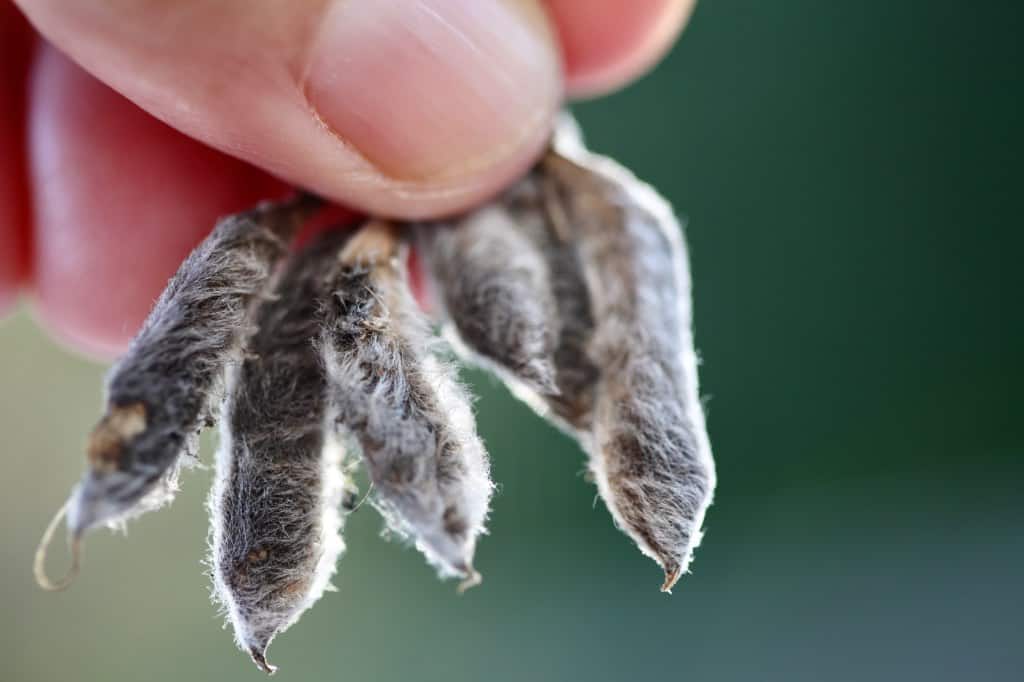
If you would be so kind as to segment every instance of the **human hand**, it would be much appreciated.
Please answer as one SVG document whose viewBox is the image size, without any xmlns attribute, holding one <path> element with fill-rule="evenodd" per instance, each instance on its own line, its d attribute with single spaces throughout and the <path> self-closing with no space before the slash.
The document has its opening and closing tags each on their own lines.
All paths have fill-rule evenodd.
<svg viewBox="0 0 1024 682">
<path fill-rule="evenodd" d="M 14 0 L 43 37 L 38 39 L 14 6 L 0 0 L 0 277 L 0 309 L 24 286 L 32 294 L 38 315 L 56 336 L 89 353 L 108 355 L 120 352 L 181 260 L 210 229 L 215 218 L 287 189 L 280 178 L 362 211 L 404 218 L 437 216 L 469 206 L 501 188 L 525 170 L 543 146 L 563 96 L 595 95 L 617 88 L 643 73 L 664 53 L 688 18 L 695 0 L 322 0 L 300 4 L 253 0 L 150 2 L 135 0 L 95 0 L 73 4 L 58 0 Z"/>
</svg>

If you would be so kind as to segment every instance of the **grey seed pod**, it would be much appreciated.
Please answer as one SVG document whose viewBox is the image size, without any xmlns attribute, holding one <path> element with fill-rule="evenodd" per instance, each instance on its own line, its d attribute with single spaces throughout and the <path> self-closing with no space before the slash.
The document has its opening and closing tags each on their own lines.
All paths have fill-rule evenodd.
<svg viewBox="0 0 1024 682">
<path fill-rule="evenodd" d="M 392 225 L 375 221 L 367 224 L 348 244 L 342 256 L 343 265 L 327 303 L 321 345 L 328 377 L 331 415 L 345 439 L 357 445 L 362 452 L 377 494 L 375 501 L 393 530 L 416 541 L 416 546 L 442 574 L 463 576 L 467 587 L 480 579 L 471 566 L 476 540 L 483 531 L 492 489 L 486 453 L 477 434 L 468 396 L 456 377 L 454 369 L 441 359 L 437 343 L 409 291 L 403 253 Z"/>
<path fill-rule="evenodd" d="M 446 330 L 454 345 L 464 344 L 460 354 L 512 381 L 521 381 L 530 389 L 542 395 L 557 394 L 553 356 L 557 339 L 556 303 L 553 297 L 545 253 L 518 228 L 511 213 L 499 203 L 482 208 L 448 225 L 416 225 L 417 244 L 446 317 L 451 322 Z"/>
<path fill-rule="evenodd" d="M 249 330 L 251 310 L 267 289 L 297 229 L 318 202 L 309 196 L 277 204 L 265 203 L 248 212 L 225 218 L 179 267 L 124 357 L 112 368 L 107 381 L 107 411 L 90 436 L 88 444 L 88 469 L 69 500 L 68 529 L 76 537 L 95 525 L 120 521 L 163 505 L 173 497 L 182 453 L 195 454 L 199 430 L 213 422 L 227 364 L 240 358 L 242 342 Z"/>
<path fill-rule="evenodd" d="M 593 329 L 588 293 L 573 244 L 557 199 L 550 196 L 551 181 L 536 169 L 488 205 L 448 223 L 421 223 L 416 226 L 417 240 L 435 297 L 440 300 L 446 335 L 462 359 L 498 374 L 516 395 L 571 434 L 589 428 L 598 371 L 586 354 L 586 343 Z"/>
<path fill-rule="evenodd" d="M 551 179 L 537 166 L 532 172 L 512 187 L 499 199 L 499 203 L 508 213 L 518 230 L 544 257 L 547 267 L 550 296 L 555 302 L 555 313 L 549 322 L 554 328 L 555 343 L 552 355 L 556 391 L 546 395 L 531 395 L 520 390 L 514 391 L 536 410 L 572 435 L 588 430 L 591 424 L 595 390 L 599 371 L 587 353 L 587 345 L 594 328 L 589 292 L 581 268 L 574 238 Z"/>
<path fill-rule="evenodd" d="M 697 385 L 697 361 L 692 336 L 690 277 L 680 228 L 668 204 L 650 188 L 614 162 L 589 153 L 572 137 L 557 137 L 552 152 L 541 162 L 539 171 L 554 187 L 559 206 L 573 234 L 590 297 L 594 329 L 587 346 L 589 358 L 600 369 L 591 433 L 582 439 L 591 454 L 591 466 L 601 494 L 618 525 L 666 571 L 663 589 L 668 592 L 688 566 L 700 538 L 703 521 L 715 484 L 715 472 Z"/>
<path fill-rule="evenodd" d="M 217 462 L 217 478 L 208 503 L 211 519 L 209 563 L 213 578 L 215 600 L 220 603 L 233 625 L 237 644 L 267 673 L 275 670 L 266 660 L 266 650 L 272 639 L 299 619 L 327 588 L 344 545 L 340 533 L 343 518 L 338 512 L 347 487 L 340 464 L 343 450 L 325 419 L 325 379 L 316 342 L 320 327 L 319 308 L 328 283 L 339 266 L 337 256 L 347 234 L 331 231 L 289 262 L 274 296 L 258 309 L 254 319 L 259 330 L 250 338 L 244 363 L 229 373 Z"/>
</svg>

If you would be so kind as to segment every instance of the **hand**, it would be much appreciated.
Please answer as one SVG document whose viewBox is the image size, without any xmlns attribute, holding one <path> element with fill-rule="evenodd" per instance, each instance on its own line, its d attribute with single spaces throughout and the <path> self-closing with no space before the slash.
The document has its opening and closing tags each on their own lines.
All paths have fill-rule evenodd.
<svg viewBox="0 0 1024 682">
<path fill-rule="evenodd" d="M 528 166 L 545 142 L 549 124 L 564 95 L 594 95 L 619 87 L 645 71 L 664 53 L 688 18 L 694 0 L 311 0 L 148 1 L 144 0 L 14 0 L 44 39 L 38 39 L 13 6 L 0 0 L 0 306 L 11 302 L 18 287 L 28 286 L 40 317 L 56 336 L 85 351 L 109 356 L 123 347 L 182 258 L 210 229 L 215 218 L 287 189 L 281 180 L 303 186 L 362 211 L 398 217 L 429 217 L 465 208 L 511 181 Z"/>
</svg>

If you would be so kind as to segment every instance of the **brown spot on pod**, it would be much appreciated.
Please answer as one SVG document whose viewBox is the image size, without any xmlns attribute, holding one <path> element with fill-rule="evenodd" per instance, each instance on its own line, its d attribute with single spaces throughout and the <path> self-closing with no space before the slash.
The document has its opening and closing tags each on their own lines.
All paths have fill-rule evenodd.
<svg viewBox="0 0 1024 682">
<path fill-rule="evenodd" d="M 96 426 L 90 436 L 87 447 L 87 460 L 94 469 L 100 472 L 110 472 L 118 468 L 122 460 L 122 454 L 126 445 L 135 437 L 144 432 L 146 428 L 146 408 L 142 402 L 119 406 L 115 405 L 108 408 L 107 413 Z"/>
</svg>

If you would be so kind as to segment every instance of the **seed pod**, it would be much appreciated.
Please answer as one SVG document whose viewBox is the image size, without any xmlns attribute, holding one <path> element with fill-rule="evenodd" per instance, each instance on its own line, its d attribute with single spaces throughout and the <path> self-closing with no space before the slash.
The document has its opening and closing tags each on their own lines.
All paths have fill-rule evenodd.
<svg viewBox="0 0 1024 682">
<path fill-rule="evenodd" d="M 556 340 L 556 304 L 553 298 L 544 253 L 525 235 L 519 231 L 513 217 L 501 204 L 482 208 L 457 221 L 454 225 L 417 225 L 417 243 L 451 326 L 448 335 L 466 346 L 460 354 L 511 380 L 523 382 L 527 388 L 544 395 L 557 393 L 553 356 Z"/>
<path fill-rule="evenodd" d="M 240 357 L 242 343 L 249 330 L 252 306 L 266 290 L 296 231 L 317 201 L 304 196 L 281 204 L 265 203 L 248 212 L 222 220 L 207 239 L 185 260 L 157 302 L 126 354 L 111 371 L 107 383 L 107 410 L 88 441 L 88 470 L 73 493 L 68 512 L 68 529 L 76 537 L 95 525 L 119 521 L 163 505 L 172 498 L 183 452 L 195 455 L 199 431 L 214 420 L 226 365 Z"/>
<path fill-rule="evenodd" d="M 594 329 L 594 323 L 589 292 L 581 267 L 575 235 L 563 206 L 558 185 L 538 163 L 525 177 L 504 193 L 499 202 L 512 217 L 520 232 L 544 254 L 548 267 L 551 295 L 556 302 L 557 309 L 555 319 L 557 338 L 553 355 L 557 393 L 545 396 L 520 395 L 538 411 L 573 436 L 584 440 L 591 427 L 599 369 L 587 354 L 587 345 Z M 582 145 L 582 136 L 575 121 L 569 114 L 562 114 L 557 125 L 558 137 L 564 141 Z"/>
<path fill-rule="evenodd" d="M 586 152 L 577 141 L 561 137 L 541 163 L 538 172 L 553 186 L 551 195 L 572 232 L 590 297 L 594 328 L 586 348 L 591 361 L 601 372 L 596 388 L 592 432 L 582 440 L 591 453 L 591 466 L 601 494 L 618 525 L 636 541 L 642 551 L 662 565 L 666 576 L 662 590 L 669 591 L 690 563 L 715 483 L 715 472 L 697 388 L 697 363 L 691 332 L 690 279 L 681 230 L 668 204 L 652 190 L 614 162 Z"/>
<path fill-rule="evenodd" d="M 587 353 L 587 345 L 594 328 L 589 292 L 583 276 L 574 238 L 551 182 L 539 166 L 503 195 L 500 202 L 515 223 L 519 232 L 543 254 L 547 265 L 550 294 L 556 305 L 555 315 L 550 320 L 556 339 L 552 355 L 557 392 L 541 396 L 520 395 L 541 414 L 554 420 L 557 425 L 576 436 L 590 429 L 595 390 L 599 371 Z"/>
<path fill-rule="evenodd" d="M 217 479 L 209 501 L 211 520 L 211 565 L 215 599 L 222 605 L 234 627 L 236 642 L 266 673 L 275 671 L 265 658 L 268 645 L 276 635 L 291 625 L 327 590 L 343 547 L 339 509 L 346 488 L 341 466 L 342 448 L 325 422 L 325 379 L 315 342 L 320 328 L 319 308 L 327 283 L 338 266 L 337 255 L 346 235 L 330 232 L 289 262 L 274 298 L 261 306 L 254 317 L 259 330 L 250 338 L 244 363 L 229 375 L 217 462 Z"/>
<path fill-rule="evenodd" d="M 342 256 L 343 265 L 326 306 L 321 346 L 328 377 L 331 417 L 347 441 L 360 447 L 377 493 L 376 502 L 394 530 L 415 540 L 417 547 L 443 575 L 462 575 L 467 587 L 479 579 L 471 564 L 476 541 L 482 531 L 492 490 L 486 453 L 476 433 L 469 400 L 450 366 L 439 357 L 438 348 L 408 288 L 402 251 L 392 225 L 371 221 L 348 243 Z"/>
<path fill-rule="evenodd" d="M 588 295 L 573 244 L 569 243 L 558 218 L 549 212 L 554 207 L 545 193 L 547 180 L 535 170 L 490 204 L 448 224 L 417 224 L 417 239 L 435 293 L 443 307 L 446 334 L 462 359 L 497 373 L 516 395 L 572 433 L 588 426 L 597 371 L 586 355 L 585 344 L 593 328 Z"/>
</svg>

